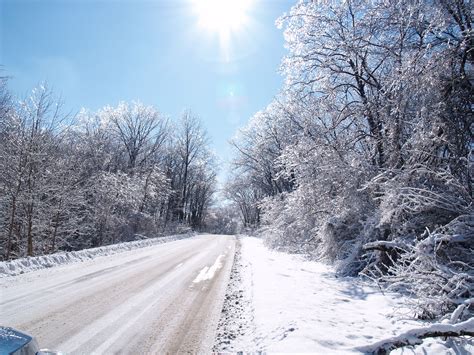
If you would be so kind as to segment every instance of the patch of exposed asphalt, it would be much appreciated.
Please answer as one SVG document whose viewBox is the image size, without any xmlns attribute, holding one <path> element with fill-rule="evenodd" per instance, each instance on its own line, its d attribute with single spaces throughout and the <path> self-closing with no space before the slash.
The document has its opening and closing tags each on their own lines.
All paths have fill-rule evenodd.
<svg viewBox="0 0 474 355">
<path fill-rule="evenodd" d="M 255 338 L 255 327 L 253 317 L 254 312 L 252 306 L 250 285 L 245 285 L 243 274 L 251 272 L 250 265 L 242 265 L 241 244 L 239 239 L 237 239 L 234 261 L 231 271 L 230 280 L 227 289 L 223 307 L 216 334 L 216 338 L 213 350 L 215 352 L 232 352 L 249 351 Z"/>
</svg>

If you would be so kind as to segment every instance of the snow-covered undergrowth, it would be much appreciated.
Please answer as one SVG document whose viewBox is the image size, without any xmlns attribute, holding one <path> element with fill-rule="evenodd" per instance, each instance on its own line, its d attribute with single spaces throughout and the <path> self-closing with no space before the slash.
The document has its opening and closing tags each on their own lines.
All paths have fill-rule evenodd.
<svg viewBox="0 0 474 355">
<path fill-rule="evenodd" d="M 234 274 L 232 281 L 237 282 L 239 286 L 230 289 L 228 308 L 233 304 L 235 309 L 226 309 L 227 321 L 235 323 L 218 330 L 221 332 L 217 350 L 232 351 L 306 352 L 337 354 L 350 353 L 359 353 L 361 348 L 390 337 L 395 337 L 410 329 L 422 327 L 426 324 L 409 319 L 408 311 L 403 307 L 404 301 L 399 295 L 385 294 L 356 278 L 345 278 L 337 277 L 330 267 L 320 263 L 305 260 L 299 256 L 268 250 L 259 239 L 243 236 L 238 279 Z M 426 340 L 415 349 L 396 350 L 392 354 L 403 353 L 455 354 L 450 348 L 456 345 L 458 353 L 467 353 L 474 350 L 473 344 L 463 344 L 460 352 L 458 343 L 447 342 L 437 339 Z M 242 302 L 247 303 L 246 307 L 239 307 Z M 247 330 L 242 332 L 241 324 Z M 240 287 L 240 297 L 236 291 Z"/>
<path fill-rule="evenodd" d="M 0 277 L 13 276 L 28 272 L 60 265 L 92 259 L 102 256 L 107 256 L 135 249 L 147 247 L 172 241 L 188 238 L 195 234 L 190 233 L 188 234 L 174 235 L 170 236 L 153 238 L 129 242 L 120 243 L 111 245 L 69 252 L 60 252 L 43 256 L 22 258 L 10 261 L 6 261 L 0 262 Z"/>
</svg>

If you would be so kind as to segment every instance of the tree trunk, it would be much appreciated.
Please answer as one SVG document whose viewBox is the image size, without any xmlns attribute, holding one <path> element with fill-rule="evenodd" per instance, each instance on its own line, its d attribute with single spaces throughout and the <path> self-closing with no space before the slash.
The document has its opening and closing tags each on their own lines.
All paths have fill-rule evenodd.
<svg viewBox="0 0 474 355">
<path fill-rule="evenodd" d="M 59 205 L 55 216 L 53 233 L 52 236 L 52 240 L 50 253 L 54 253 L 55 252 L 56 242 L 57 231 L 59 224 L 59 219 L 61 202 Z"/>
<path fill-rule="evenodd" d="M 16 198 L 19 191 L 19 189 L 17 189 L 17 193 L 16 195 L 12 197 L 12 206 L 11 210 L 9 226 L 8 230 L 7 245 L 6 255 L 5 256 L 6 260 L 9 260 L 10 258 L 12 243 L 13 229 L 14 229 L 16 210 Z"/>
<path fill-rule="evenodd" d="M 32 231 L 33 223 L 33 218 L 34 204 L 35 203 L 31 202 L 28 207 L 28 211 L 27 218 L 28 216 L 27 235 L 27 256 L 34 256 L 33 241 L 33 235 Z"/>
</svg>

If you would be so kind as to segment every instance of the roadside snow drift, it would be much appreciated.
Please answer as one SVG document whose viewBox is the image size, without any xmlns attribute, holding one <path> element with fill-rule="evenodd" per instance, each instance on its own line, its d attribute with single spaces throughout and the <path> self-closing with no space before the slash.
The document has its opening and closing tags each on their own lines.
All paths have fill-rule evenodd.
<svg viewBox="0 0 474 355">
<path fill-rule="evenodd" d="M 33 257 L 22 258 L 10 261 L 0 262 L 0 277 L 13 276 L 58 265 L 87 260 L 102 256 L 107 256 L 135 249 L 142 248 L 182 239 L 191 237 L 191 234 L 183 234 L 164 237 L 160 237 L 121 243 L 78 251 L 68 252 L 60 252 L 48 255 Z"/>
</svg>

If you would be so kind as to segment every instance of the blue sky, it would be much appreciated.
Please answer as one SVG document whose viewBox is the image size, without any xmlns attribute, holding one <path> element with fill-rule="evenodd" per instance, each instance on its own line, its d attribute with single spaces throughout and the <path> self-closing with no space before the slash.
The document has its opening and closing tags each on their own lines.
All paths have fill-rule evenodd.
<svg viewBox="0 0 474 355">
<path fill-rule="evenodd" d="M 83 107 L 94 111 L 106 105 L 115 105 L 120 101 L 138 100 L 155 106 L 164 114 L 176 119 L 186 107 L 201 118 L 213 142 L 213 148 L 224 163 L 231 155 L 231 149 L 227 142 L 239 128 L 257 111 L 264 108 L 278 91 L 283 80 L 277 70 L 285 52 L 282 31 L 275 28 L 274 21 L 292 6 L 295 1 L 275 0 L 253 0 L 247 12 L 248 21 L 233 33 L 225 56 L 217 32 L 199 26 L 199 17 L 191 0 L 100 0 L 1 0 L 0 61 L 7 75 L 11 76 L 9 86 L 14 93 L 24 97 L 38 83 L 45 81 L 63 98 L 67 111 L 77 112 Z M 223 170 L 220 175 L 221 180 L 226 176 Z"/>
</svg>

